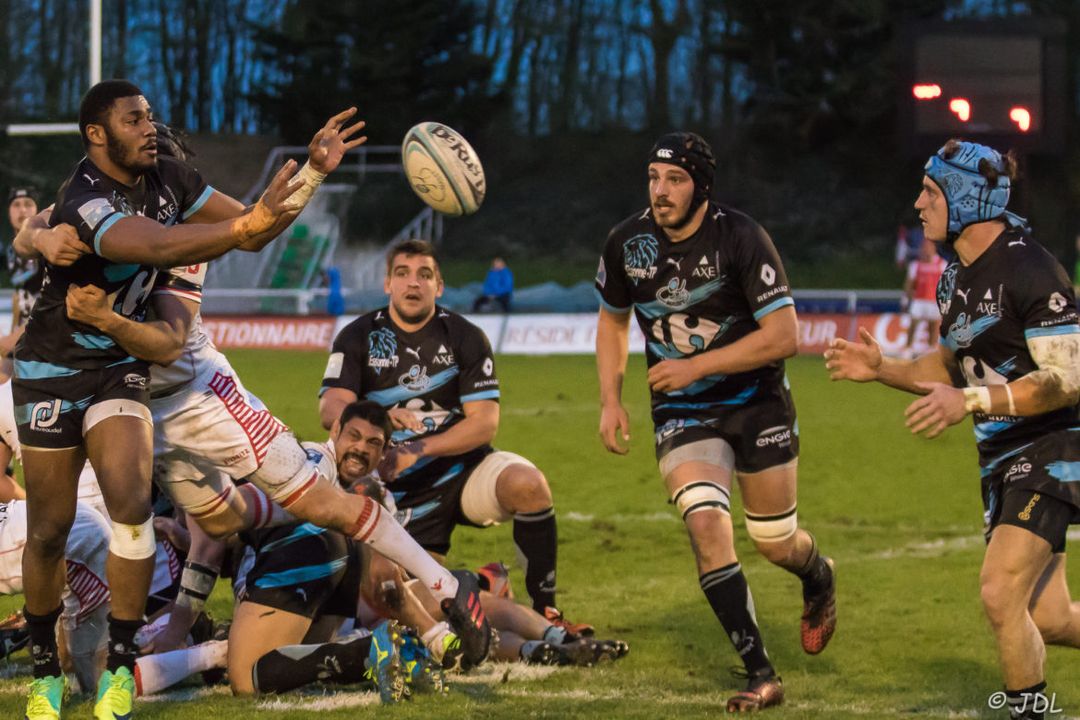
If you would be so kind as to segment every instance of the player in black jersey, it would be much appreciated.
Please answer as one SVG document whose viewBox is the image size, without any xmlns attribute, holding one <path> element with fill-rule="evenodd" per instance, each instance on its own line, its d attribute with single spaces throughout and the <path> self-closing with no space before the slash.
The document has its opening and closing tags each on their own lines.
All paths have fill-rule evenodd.
<svg viewBox="0 0 1080 720">
<path fill-rule="evenodd" d="M 54 629 L 64 577 L 63 546 L 74 515 L 77 478 L 88 456 L 95 469 L 114 526 L 108 565 L 112 601 L 108 666 L 99 683 L 96 718 L 126 717 L 131 708 L 136 629 L 141 625 L 155 551 L 150 502 L 152 435 L 147 400 L 148 367 L 93 328 L 70 321 L 65 310 L 68 287 L 93 283 L 114 297 L 114 308 L 125 317 L 142 319 L 159 268 L 210 259 L 238 246 L 257 248 L 278 234 L 296 215 L 286 202 L 304 183 L 290 180 L 296 168 L 289 163 L 278 173 L 261 200 L 240 218 L 214 224 L 175 224 L 182 219 L 194 220 L 214 201 L 212 189 L 195 172 L 172 160 L 158 163 L 150 107 L 139 89 L 127 81 L 109 80 L 90 88 L 80 105 L 80 128 L 87 155 L 60 189 L 51 223 L 72 225 L 85 254 L 67 268 L 48 264 L 41 294 L 15 352 L 14 398 L 26 481 L 30 533 L 23 557 L 27 617 L 35 665 L 26 716 L 30 720 L 56 717 L 60 711 L 64 681 L 58 665 Z"/>
<path fill-rule="evenodd" d="M 930 438 L 972 414 L 979 453 L 987 544 L 981 575 L 981 597 L 996 637 L 1012 718 L 1042 718 L 1047 707 L 1044 676 L 1045 643 L 1080 648 L 1080 603 L 1071 600 L 1065 576 L 1065 548 L 1068 525 L 1080 522 L 1080 333 L 1073 289 L 1061 265 L 1033 239 L 1024 221 L 1006 211 L 1016 161 L 984 145 L 951 140 L 927 161 L 918 208 L 927 239 L 951 245 L 958 257 L 943 273 L 936 292 L 942 318 L 939 349 L 910 362 L 884 357 L 872 336 L 863 331 L 860 343 L 836 339 L 824 356 L 832 380 L 875 381 L 922 396 L 907 408 L 907 427 Z"/>
<path fill-rule="evenodd" d="M 18 339 L 40 291 L 44 269 L 36 259 L 20 257 L 16 252 L 12 243 L 7 250 L 7 262 L 14 290 L 12 305 L 12 334 L 3 339 L 4 346 L 0 346 L 0 354 L 6 355 L 10 353 Z M 16 234 L 27 220 L 38 213 L 37 203 L 30 188 L 18 187 L 9 191 L 8 202 L 9 219 Z"/>
<path fill-rule="evenodd" d="M 783 687 L 765 651 L 748 586 L 735 553 L 729 499 L 733 476 L 737 476 L 744 501 L 747 531 L 765 558 L 802 578 L 804 601 L 802 640 L 806 653 L 821 653 L 835 629 L 835 588 L 831 561 L 819 553 L 812 535 L 799 528 L 796 512 L 797 423 L 782 360 L 796 352 L 797 326 L 794 304 L 779 256 L 766 232 L 745 214 L 709 201 L 716 163 L 708 144 L 696 134 L 681 132 L 662 136 L 649 154 L 648 167 L 650 207 L 621 222 L 609 233 L 595 283 L 601 303 L 597 334 L 597 359 L 601 392 L 600 436 L 609 451 L 626 455 L 630 421 L 620 399 L 627 358 L 629 318 L 632 309 L 645 336 L 657 458 L 666 486 L 686 525 L 696 555 L 701 588 L 744 663 L 749 685 L 727 703 L 729 712 L 753 711 L 783 702 Z"/>
<path fill-rule="evenodd" d="M 514 518 L 514 541 L 525 559 L 526 586 L 537 611 L 561 621 L 555 606 L 556 524 L 551 493 L 545 477 L 527 458 L 490 447 L 499 425 L 499 384 L 489 343 L 482 331 L 458 315 L 435 305 L 444 288 L 431 244 L 414 239 L 398 244 L 388 252 L 385 289 L 390 297 L 390 306 L 362 316 L 342 329 L 335 340 L 321 389 L 320 416 L 327 429 L 344 406 L 358 398 L 371 399 L 388 408 L 395 425 L 394 445 L 379 473 L 390 485 L 402 523 L 424 548 L 441 556 L 449 551 L 452 529 L 460 523 L 487 527 Z"/>
</svg>

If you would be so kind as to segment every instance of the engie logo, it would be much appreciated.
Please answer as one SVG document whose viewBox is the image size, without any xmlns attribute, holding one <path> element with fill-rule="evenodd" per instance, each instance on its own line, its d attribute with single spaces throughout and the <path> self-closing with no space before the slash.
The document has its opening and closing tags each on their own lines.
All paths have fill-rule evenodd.
<svg viewBox="0 0 1080 720">
<path fill-rule="evenodd" d="M 36 403 L 32 409 L 30 426 L 31 430 L 39 431 L 56 432 L 60 429 L 50 430 L 58 421 L 61 413 L 62 400 L 58 399 L 51 401 L 44 401 Z"/>
<path fill-rule="evenodd" d="M 785 425 L 781 425 L 768 428 L 760 432 L 755 442 L 757 447 L 778 446 L 783 447 L 791 444 L 791 428 Z"/>
</svg>

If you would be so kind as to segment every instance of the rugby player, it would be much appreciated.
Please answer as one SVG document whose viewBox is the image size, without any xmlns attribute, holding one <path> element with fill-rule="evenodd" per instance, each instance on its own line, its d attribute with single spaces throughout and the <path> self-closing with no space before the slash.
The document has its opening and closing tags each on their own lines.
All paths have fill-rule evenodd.
<svg viewBox="0 0 1080 720">
<path fill-rule="evenodd" d="M 797 352 L 797 324 L 794 305 L 780 258 L 766 232 L 747 215 L 709 200 L 716 165 L 709 145 L 695 133 L 679 132 L 662 136 L 648 155 L 649 207 L 618 224 L 608 236 L 595 283 L 601 303 L 596 340 L 601 399 L 600 436 L 608 451 L 627 454 L 630 417 L 620 401 L 628 349 L 629 316 L 633 309 L 645 338 L 657 458 L 665 484 L 687 527 L 697 562 L 700 586 L 744 664 L 747 688 L 727 701 L 728 712 L 754 711 L 782 703 L 784 688 L 765 650 L 750 591 L 735 553 L 729 500 L 733 476 L 739 478 L 749 535 L 765 558 L 801 578 L 803 589 L 802 646 L 811 655 L 823 651 L 835 628 L 835 587 L 832 561 L 820 554 L 812 536 L 798 525 L 796 486 L 798 427 L 782 360 Z"/>
<path fill-rule="evenodd" d="M 218 352 L 203 329 L 199 312 L 206 264 L 174 268 L 150 293 L 155 320 L 138 323 L 117 313 L 99 288 L 71 288 L 67 298 L 67 315 L 102 332 L 134 356 L 152 362 L 150 405 L 155 423 L 156 480 L 172 499 L 210 534 L 221 537 L 242 529 L 292 521 L 293 516 L 339 531 L 366 542 L 413 573 L 445 604 L 451 622 L 461 638 L 465 665 L 476 665 L 486 657 L 490 631 L 483 614 L 469 611 L 480 604 L 475 576 L 452 574 L 427 555 L 406 532 L 371 499 L 345 493 L 324 478 L 289 429 L 242 386 L 224 355 Z M 186 562 L 180 604 L 170 622 L 170 635 L 183 638 L 213 585 L 218 568 L 212 560 L 200 555 L 198 546 Z M 354 108 L 332 117 L 309 144 L 309 166 L 319 179 L 336 168 L 345 152 L 367 139 L 348 140 L 364 123 L 343 126 L 356 113 Z M 234 216 L 243 210 L 239 203 L 215 190 L 207 201 L 205 213 L 214 221 Z M 39 229 L 27 242 L 43 251 L 63 244 Z M 163 135 L 161 148 L 171 154 L 183 154 L 171 132 Z M 229 476 L 248 477 L 252 483 L 237 490 Z M 315 189 L 304 186 L 301 201 L 306 203 Z"/>
<path fill-rule="evenodd" d="M 24 258 L 16 254 L 13 243 L 7 248 L 7 262 L 14 290 L 12 298 L 12 325 L 10 334 L 0 338 L 0 356 L 5 357 L 10 355 L 16 344 L 28 319 L 30 311 L 40 292 L 43 275 L 43 268 L 36 258 Z M 30 189 L 26 187 L 15 187 L 10 190 L 8 197 L 8 206 L 9 220 L 16 235 L 27 220 L 38 213 L 37 203 Z"/>
<path fill-rule="evenodd" d="M 928 239 L 951 246 L 959 258 L 946 268 L 937 286 L 937 303 L 942 315 L 939 348 L 914 360 L 887 359 L 868 331 L 860 330 L 861 342 L 836 339 L 824 355 L 831 380 L 874 381 L 922 396 L 906 408 L 906 425 L 931 439 L 971 414 L 978 448 L 987 545 L 981 572 L 981 599 L 997 642 L 1011 718 L 1043 718 L 1048 705 L 1044 672 L 1045 643 L 1080 648 L 1080 603 L 1071 600 L 1066 580 L 1066 533 L 1070 523 L 1080 523 L 1080 329 L 1072 286 L 1062 266 L 1033 237 L 1025 222 L 1006 210 L 1017 165 L 1012 157 L 975 143 L 951 140 L 927 161 L 916 206 Z"/>
<path fill-rule="evenodd" d="M 141 623 L 153 567 L 155 544 L 149 499 L 153 432 L 147 403 L 148 367 L 107 337 L 68 318 L 65 307 L 68 287 L 90 284 L 115 297 L 115 309 L 126 317 L 142 320 L 159 268 L 201 262 L 243 245 L 257 248 L 274 237 L 296 216 L 286 201 L 304 182 L 291 180 L 296 164 L 285 164 L 258 203 L 240 217 L 216 223 L 198 223 L 212 191 L 197 173 L 175 161 L 158 162 L 149 105 L 139 89 L 127 81 L 109 80 L 91 87 L 80 104 L 79 127 L 87 154 L 60 189 L 51 223 L 67 223 L 89 252 L 67 268 L 48 264 L 41 294 L 15 352 L 14 398 L 26 478 L 29 535 L 24 554 L 25 615 L 31 636 L 35 672 L 26 712 L 28 720 L 58 718 L 65 684 L 57 659 L 55 631 L 64 576 L 63 548 L 74 516 L 76 479 L 88 457 L 94 466 L 113 525 L 107 573 L 113 580 L 107 667 L 99 683 L 95 715 L 100 720 L 125 717 L 130 713 L 136 648 L 133 637 Z M 192 224 L 176 225 L 180 219 L 194 220 Z"/>
<path fill-rule="evenodd" d="M 423 547 L 442 559 L 449 550 L 453 528 L 460 523 L 486 528 L 514 518 L 513 539 L 524 560 L 527 590 L 536 610 L 564 623 L 555 604 L 557 535 L 552 495 L 545 477 L 526 457 L 491 448 L 499 424 L 499 384 L 489 343 L 483 332 L 460 316 L 435 304 L 444 288 L 433 246 L 423 240 L 405 240 L 389 250 L 384 288 L 390 305 L 355 319 L 336 336 L 321 387 L 319 410 L 323 428 L 329 428 L 344 406 L 362 397 L 388 408 L 396 430 L 392 447 L 380 468 L 380 478 L 390 486 L 403 525 Z"/>
</svg>

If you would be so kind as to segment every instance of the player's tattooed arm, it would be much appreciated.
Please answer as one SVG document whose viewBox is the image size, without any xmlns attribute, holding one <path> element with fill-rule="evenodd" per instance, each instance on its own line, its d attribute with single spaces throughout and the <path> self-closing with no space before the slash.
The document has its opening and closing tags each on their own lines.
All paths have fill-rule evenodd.
<svg viewBox="0 0 1080 720">
<path fill-rule="evenodd" d="M 96 328 L 110 337 L 132 356 L 160 365 L 167 366 L 176 360 L 181 353 L 198 307 L 198 303 L 164 293 L 153 296 L 153 308 L 156 319 L 139 322 L 124 317 L 112 311 L 112 300 L 98 287 L 91 285 L 80 287 L 73 285 L 69 287 L 66 301 L 68 315 L 70 319 Z"/>
</svg>

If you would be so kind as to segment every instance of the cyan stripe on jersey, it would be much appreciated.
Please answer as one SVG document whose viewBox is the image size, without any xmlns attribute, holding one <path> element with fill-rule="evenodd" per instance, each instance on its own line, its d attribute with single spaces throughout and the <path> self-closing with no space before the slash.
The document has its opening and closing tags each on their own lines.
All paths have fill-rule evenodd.
<svg viewBox="0 0 1080 720">
<path fill-rule="evenodd" d="M 258 578 L 255 583 L 256 588 L 269 588 L 286 587 L 329 577 L 346 567 L 348 558 L 340 558 L 327 563 L 297 568 L 275 573 L 269 573 Z"/>
<path fill-rule="evenodd" d="M 727 406 L 742 405 L 749 401 L 755 394 L 758 389 L 758 384 L 757 383 L 746 388 L 735 396 L 725 399 L 697 402 L 669 402 L 656 405 L 657 410 L 679 409 L 694 410 L 708 409 L 720 406 Z"/>
<path fill-rule="evenodd" d="M 95 350 L 105 350 L 115 345 L 115 343 L 109 336 L 94 335 L 90 335 L 79 332 L 72 333 L 73 342 L 85 348 Z"/>
<path fill-rule="evenodd" d="M 400 480 L 418 471 L 435 460 L 435 456 L 425 456 L 427 457 L 422 457 L 415 463 L 398 474 L 397 480 Z"/>
<path fill-rule="evenodd" d="M 474 401 L 496 399 L 500 397 L 500 390 L 489 390 L 470 394 L 460 397 L 460 402 L 462 403 Z"/>
<path fill-rule="evenodd" d="M 181 218 L 185 221 L 200 210 L 205 204 L 215 191 L 214 188 L 208 185 L 192 205 L 187 210 L 182 213 Z"/>
<path fill-rule="evenodd" d="M 1080 482 L 1080 462 L 1070 461 L 1054 461 L 1045 466 L 1051 476 L 1063 483 L 1072 482 Z"/>
<path fill-rule="evenodd" d="M 62 366 L 47 362 L 15 360 L 15 376 L 21 380 L 35 380 L 62 377 L 67 377 L 79 374 L 81 370 Z"/>
<path fill-rule="evenodd" d="M 1004 461 L 1016 456 L 1032 445 L 1034 443 L 1029 443 L 1008 451 L 990 460 L 981 469 L 980 474 L 983 479 L 993 473 L 1000 465 Z"/>
<path fill-rule="evenodd" d="M 1025 339 L 1080 333 L 1080 325 L 1076 324 L 1070 324 L 1057 326 L 1041 328 L 1030 328 L 1024 330 Z"/>
<path fill-rule="evenodd" d="M 439 501 L 430 501 L 413 508 L 409 508 L 410 513 L 409 517 L 411 521 L 419 519 L 429 514 L 439 506 Z"/>
<path fill-rule="evenodd" d="M 126 216 L 123 213 L 117 212 L 108 217 L 99 227 L 93 238 L 93 244 L 94 250 L 97 255 L 101 256 L 100 242 L 103 235 L 115 223 Z"/>
<path fill-rule="evenodd" d="M 122 281 L 127 279 L 134 275 L 138 271 L 141 266 L 137 264 L 113 264 L 104 266 L 103 273 L 108 281 L 115 282 Z"/>
<path fill-rule="evenodd" d="M 442 485 L 458 476 L 464 469 L 464 463 L 458 463 L 453 466 L 437 480 L 431 487 L 437 487 Z"/>
<path fill-rule="evenodd" d="M 131 363 L 136 361 L 135 357 L 130 356 L 110 364 L 105 367 L 114 367 L 125 364 Z"/>
<path fill-rule="evenodd" d="M 593 289 L 597 300 L 601 307 L 609 312 L 616 314 L 624 315 L 628 313 L 632 310 L 632 307 L 621 308 L 610 304 L 605 301 L 599 289 L 594 287 Z"/>
<path fill-rule="evenodd" d="M 977 441 L 982 442 L 991 438 L 1003 431 L 1015 426 L 1017 423 L 1013 421 L 995 421 L 993 422 L 984 422 L 975 424 L 974 431 Z"/>
<path fill-rule="evenodd" d="M 292 533 L 285 537 L 267 544 L 260 549 L 260 552 L 268 552 L 280 547 L 291 544 L 305 538 L 317 536 L 327 532 L 324 528 L 319 527 L 310 523 L 305 523 L 294 529 Z"/>
<path fill-rule="evenodd" d="M 673 397 L 690 396 L 698 394 L 719 383 L 726 379 L 727 375 L 718 374 L 707 376 L 694 382 L 682 389 L 665 393 L 669 397 Z"/>
<path fill-rule="evenodd" d="M 792 297 L 782 297 L 772 302 L 753 313 L 754 320 L 759 320 L 763 317 L 783 307 L 795 305 Z"/>
<path fill-rule="evenodd" d="M 459 374 L 459 368 L 454 366 L 429 377 L 428 382 L 423 388 L 414 390 L 401 385 L 397 387 L 381 390 L 373 391 L 367 394 L 365 399 L 371 400 L 385 407 L 390 407 L 400 402 L 426 394 L 446 384 Z"/>
</svg>

